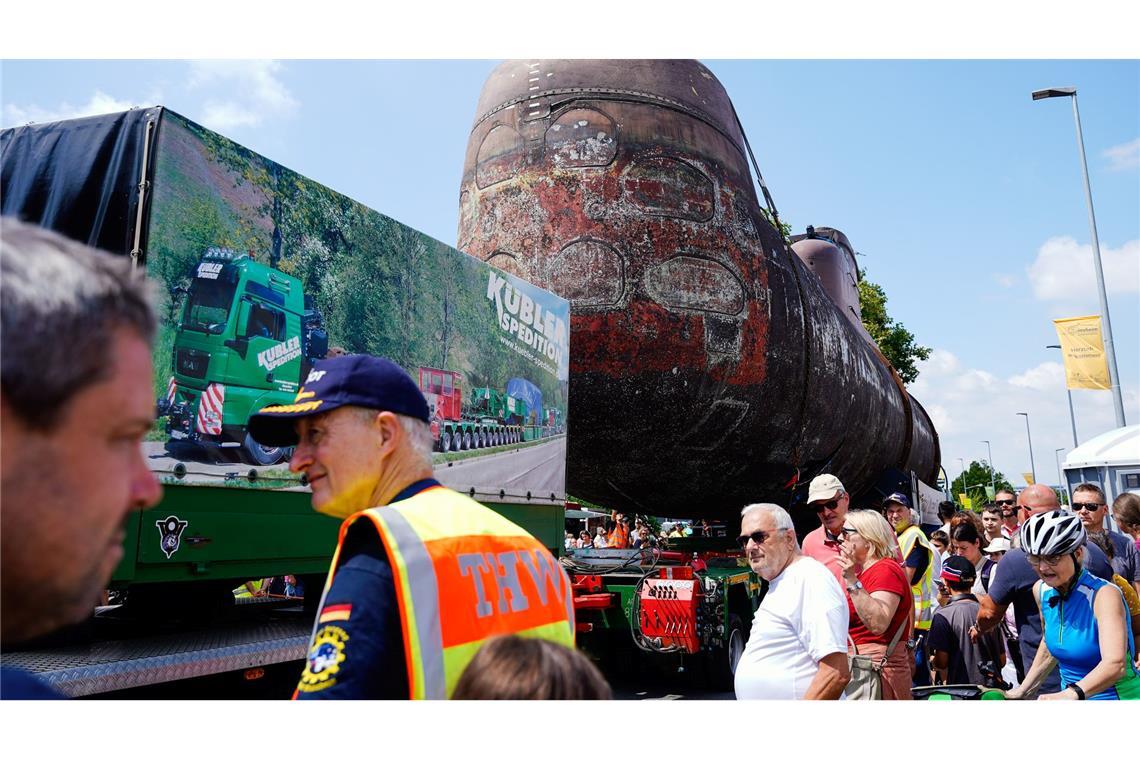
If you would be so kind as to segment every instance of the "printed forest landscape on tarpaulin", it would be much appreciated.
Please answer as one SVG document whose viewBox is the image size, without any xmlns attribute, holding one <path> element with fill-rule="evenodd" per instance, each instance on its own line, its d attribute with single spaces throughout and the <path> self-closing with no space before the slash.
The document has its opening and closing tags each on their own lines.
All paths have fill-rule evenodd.
<svg viewBox="0 0 1140 760">
<path fill-rule="evenodd" d="M 368 353 L 390 357 L 418 381 L 432 408 L 436 474 L 446 485 L 495 501 L 560 501 L 564 496 L 569 334 L 569 302 L 475 259 L 271 161 L 166 109 L 157 138 L 147 268 L 163 293 L 160 331 L 154 352 L 159 418 L 146 451 L 166 482 L 262 488 L 304 488 L 302 481 L 288 470 L 289 449 L 261 446 L 247 434 L 248 417 L 265 405 L 293 403 L 314 361 L 342 353 Z"/>
</svg>

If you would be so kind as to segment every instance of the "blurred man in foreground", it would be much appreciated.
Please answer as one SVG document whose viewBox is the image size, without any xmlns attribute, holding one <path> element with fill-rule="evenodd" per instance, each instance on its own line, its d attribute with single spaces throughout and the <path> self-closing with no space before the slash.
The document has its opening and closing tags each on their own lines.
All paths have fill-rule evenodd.
<svg viewBox="0 0 1140 760">
<path fill-rule="evenodd" d="M 162 490 L 142 457 L 141 442 L 153 423 L 154 403 L 151 345 L 156 326 L 143 274 L 131 271 L 129 261 L 99 252 L 50 232 L 6 218 L 0 221 L 0 347 L 0 503 L 0 636 L 4 645 L 20 642 L 79 621 L 89 615 L 122 555 L 125 524 L 132 510 L 144 509 L 158 502 Z M 60 696 L 32 676 L 17 670 L 3 668 L 0 689 L 4 698 L 38 698 Z"/>
</svg>

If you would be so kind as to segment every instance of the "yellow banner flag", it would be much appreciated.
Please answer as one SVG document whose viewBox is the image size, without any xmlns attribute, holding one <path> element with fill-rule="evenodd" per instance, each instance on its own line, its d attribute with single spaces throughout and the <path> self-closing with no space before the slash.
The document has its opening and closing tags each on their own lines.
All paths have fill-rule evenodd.
<svg viewBox="0 0 1140 760">
<path fill-rule="evenodd" d="M 1066 384 L 1069 389 L 1111 390 L 1111 386 L 1101 330 L 1100 317 L 1094 315 L 1053 320 L 1060 341 L 1066 375 Z"/>
<path fill-rule="evenodd" d="M 963 493 L 958 494 L 960 503 L 967 509 L 972 509 L 972 499 Z"/>
<path fill-rule="evenodd" d="M 1023 473 L 1023 477 L 1027 485 L 1035 485 L 1035 480 L 1032 473 L 1028 472 Z"/>
</svg>

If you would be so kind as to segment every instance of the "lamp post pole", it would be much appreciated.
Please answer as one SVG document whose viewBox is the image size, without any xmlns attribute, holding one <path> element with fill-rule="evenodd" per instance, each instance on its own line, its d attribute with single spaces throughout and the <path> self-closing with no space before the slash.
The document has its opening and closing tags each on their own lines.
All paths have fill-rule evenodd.
<svg viewBox="0 0 1140 760">
<path fill-rule="evenodd" d="M 988 464 L 990 472 L 991 488 L 995 493 L 996 497 L 996 483 L 994 477 L 994 467 L 992 459 L 992 451 L 990 441 L 984 440 L 980 442 L 987 444 Z"/>
<path fill-rule="evenodd" d="M 1068 494 L 1068 489 L 1067 484 L 1063 477 L 1061 466 L 1058 454 L 1066 449 L 1062 447 L 1055 449 L 1055 458 L 1057 466 L 1058 484 L 1063 493 L 1066 497 L 1067 502 L 1071 505 L 1072 501 L 1070 496 Z"/>
<path fill-rule="evenodd" d="M 1076 88 L 1051 88 L 1034 91 L 1032 95 L 1033 101 L 1058 97 L 1071 97 L 1087 205 L 1093 250 L 1093 259 L 1097 283 L 1101 314 L 1104 330 L 1104 344 L 1114 405 L 1117 427 L 1126 426 L 1122 397 L 1114 347 L 1098 238 L 1080 121 Z"/>
<path fill-rule="evenodd" d="M 1033 453 L 1028 414 L 1023 412 L 1018 412 L 1017 415 L 1025 417 L 1026 428 L 1027 432 L 1027 439 L 1029 447 L 1029 452 L 1031 463 L 1031 475 L 1035 484 L 1037 481 Z"/>
<path fill-rule="evenodd" d="M 1066 388 L 1068 399 L 1068 404 L 1070 413 L 1072 433 L 1073 443 L 1073 448 L 1078 447 L 1078 441 L 1074 410 L 1071 391 L 1066 382 Z M 1052 344 L 1054 345 L 1047 345 L 1046 348 L 1052 348 L 1061 349 L 1060 345 Z"/>
</svg>

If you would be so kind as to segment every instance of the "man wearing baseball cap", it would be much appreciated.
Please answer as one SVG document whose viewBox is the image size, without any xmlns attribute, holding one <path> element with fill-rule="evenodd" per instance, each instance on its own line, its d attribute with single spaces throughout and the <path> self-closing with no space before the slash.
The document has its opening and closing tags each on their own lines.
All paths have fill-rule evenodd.
<svg viewBox="0 0 1140 760">
<path fill-rule="evenodd" d="M 956 555 L 948 558 L 942 568 L 941 579 L 947 589 L 947 601 L 934 614 L 929 634 L 929 646 L 935 669 L 941 673 L 944 683 L 998 686 L 995 680 L 1004 665 L 1004 648 L 996 630 L 975 637 L 973 641 L 969 630 L 974 627 L 980 603 L 970 589 L 976 581 L 976 567 L 965 557 Z"/>
<path fill-rule="evenodd" d="M 904 570 L 910 583 L 914 601 L 915 619 L 914 623 L 916 668 L 914 682 L 916 686 L 925 686 L 930 684 L 926 655 L 925 642 L 930 629 L 937 592 L 934 581 L 935 552 L 922 530 L 911 522 L 911 500 L 905 493 L 898 492 L 890 494 L 883 502 L 883 515 L 896 533 Z"/>
<path fill-rule="evenodd" d="M 449 696 L 467 663 L 489 637 L 520 633 L 574 646 L 573 602 L 569 579 L 549 551 L 526 531 L 470 498 L 442 486 L 433 476 L 429 407 L 417 385 L 402 368 L 385 358 L 356 354 L 317 361 L 292 403 L 265 407 L 249 420 L 253 440 L 269 446 L 296 446 L 289 468 L 306 476 L 316 511 L 344 520 L 295 698 L 440 699 Z"/>
<path fill-rule="evenodd" d="M 840 480 L 832 474 L 822 474 L 817 476 L 809 484 L 808 505 L 814 509 L 821 522 L 821 527 L 806 535 L 802 543 L 802 553 L 825 565 L 836 578 L 841 587 L 845 587 L 846 583 L 843 578 L 843 570 L 838 561 L 842 539 L 842 529 L 850 504 L 849 496 Z"/>
</svg>

